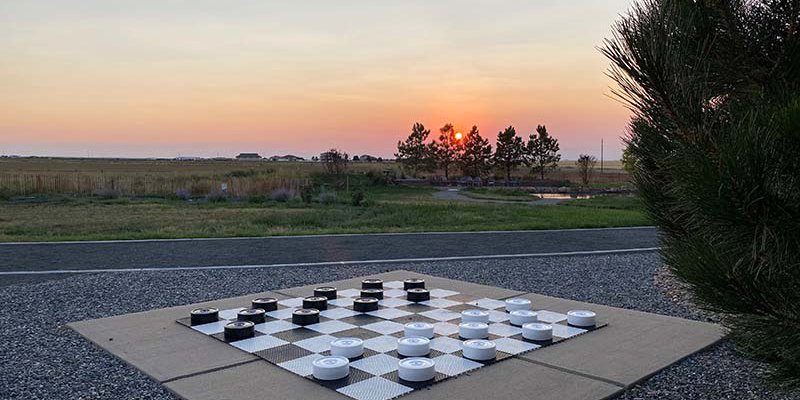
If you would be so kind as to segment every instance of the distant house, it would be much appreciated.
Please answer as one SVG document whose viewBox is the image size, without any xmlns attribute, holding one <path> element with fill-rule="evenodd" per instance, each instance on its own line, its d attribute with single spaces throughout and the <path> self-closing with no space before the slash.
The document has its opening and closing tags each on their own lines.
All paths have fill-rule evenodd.
<svg viewBox="0 0 800 400">
<path fill-rule="evenodd" d="M 236 156 L 237 161 L 238 160 L 259 160 L 263 158 L 257 153 L 241 153 Z"/>
<path fill-rule="evenodd" d="M 293 155 L 284 155 L 282 156 L 277 155 L 270 157 L 269 160 L 275 162 L 294 162 L 303 161 L 306 160 L 302 157 L 297 156 Z"/>
<path fill-rule="evenodd" d="M 379 161 L 379 158 L 367 154 L 363 154 L 365 155 L 360 156 L 360 161 L 365 162 L 375 162 Z"/>
</svg>

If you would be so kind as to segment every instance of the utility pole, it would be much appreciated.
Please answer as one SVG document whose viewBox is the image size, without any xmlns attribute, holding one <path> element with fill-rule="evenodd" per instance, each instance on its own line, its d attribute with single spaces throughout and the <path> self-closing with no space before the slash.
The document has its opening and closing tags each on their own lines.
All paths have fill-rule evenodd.
<svg viewBox="0 0 800 400">
<path fill-rule="evenodd" d="M 603 173 L 604 169 L 604 143 L 602 137 L 601 140 L 601 169 L 600 167 L 601 173 Z"/>
</svg>

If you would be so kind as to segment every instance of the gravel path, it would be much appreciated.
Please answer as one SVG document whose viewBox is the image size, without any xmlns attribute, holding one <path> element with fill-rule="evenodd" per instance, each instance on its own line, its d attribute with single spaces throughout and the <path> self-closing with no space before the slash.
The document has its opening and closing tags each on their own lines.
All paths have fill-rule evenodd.
<svg viewBox="0 0 800 400">
<path fill-rule="evenodd" d="M 6 310 L 0 314 L 0 397 L 7 399 L 120 399 L 133 398 L 174 399 L 169 393 L 141 373 L 94 346 L 63 325 L 68 322 L 140 311 L 346 278 L 397 269 L 397 265 L 330 267 L 320 274 L 320 268 L 303 268 L 259 270 L 193 271 L 176 271 L 87 275 L 36 284 L 0 287 L 0 302 Z M 652 282 L 661 260 L 655 253 L 640 254 L 426 263 L 401 266 L 418 272 L 561 297 L 690 318 L 703 318 L 685 307 L 669 301 Z M 728 344 L 724 343 L 696 355 L 662 372 L 624 395 L 623 399 L 800 399 L 800 393 L 783 393 L 768 390 L 756 377 L 762 366 L 736 356 Z"/>
</svg>

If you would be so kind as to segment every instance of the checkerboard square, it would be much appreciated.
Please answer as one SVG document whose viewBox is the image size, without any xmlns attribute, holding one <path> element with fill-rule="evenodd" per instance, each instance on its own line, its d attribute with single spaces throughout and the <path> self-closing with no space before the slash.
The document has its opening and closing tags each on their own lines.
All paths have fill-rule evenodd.
<svg viewBox="0 0 800 400">
<path fill-rule="evenodd" d="M 228 309 L 219 311 L 219 318 L 227 320 L 237 320 L 239 311 L 246 309 L 241 307 L 240 308 Z"/>
<path fill-rule="evenodd" d="M 449 311 L 442 309 L 437 309 L 433 310 L 420 313 L 420 315 L 439 321 L 443 322 L 448 321 L 455 319 L 460 318 L 460 314 Z"/>
<path fill-rule="evenodd" d="M 350 289 L 342 290 L 337 292 L 338 297 L 351 297 L 349 298 L 355 297 L 359 297 L 360 295 L 360 290 L 359 290 L 351 288 Z"/>
<path fill-rule="evenodd" d="M 344 331 L 337 332 L 331 335 L 338 338 L 355 337 L 364 340 L 370 339 L 374 337 L 381 336 L 382 334 L 372 331 L 364 329 L 361 327 L 358 327 Z"/>
<path fill-rule="evenodd" d="M 392 307 L 390 308 L 405 306 L 413 303 L 406 300 L 398 298 L 387 298 L 379 301 L 379 305 L 381 305 L 385 307 Z"/>
<path fill-rule="evenodd" d="M 299 326 L 287 321 L 283 320 L 276 320 L 255 325 L 255 330 L 262 333 L 270 335 L 269 334 L 286 331 L 292 329 L 299 328 Z"/>
<path fill-rule="evenodd" d="M 435 363 L 435 370 L 449 376 L 455 376 L 481 367 L 484 365 L 461 357 L 457 357 L 449 354 L 432 359 Z"/>
<path fill-rule="evenodd" d="M 503 311 L 491 310 L 488 311 L 489 315 L 489 320 L 496 323 L 500 322 L 504 322 L 510 320 L 510 318 L 509 314 Z"/>
<path fill-rule="evenodd" d="M 385 400 L 397 397 L 412 391 L 412 388 L 387 380 L 381 377 L 375 377 L 338 389 L 337 391 L 356 400 Z"/>
<path fill-rule="evenodd" d="M 224 332 L 224 326 L 231 321 L 225 320 L 221 320 L 223 321 L 219 321 L 211 323 L 193 326 L 191 328 L 199 332 L 201 332 L 207 335 L 210 335 Z"/>
<path fill-rule="evenodd" d="M 336 320 L 360 314 L 356 312 L 345 308 L 331 308 L 333 309 L 324 310 L 320 312 L 321 316 L 329 319 Z"/>
<path fill-rule="evenodd" d="M 389 321 L 383 321 L 361 326 L 362 328 L 379 333 L 384 335 L 388 335 L 394 333 L 399 332 L 404 330 L 404 325 L 395 322 Z"/>
<path fill-rule="evenodd" d="M 454 306 L 461 304 L 461 303 L 454 301 L 449 300 L 440 298 L 433 298 L 432 300 L 426 301 L 421 302 L 421 304 L 436 308 L 446 308 Z"/>
<path fill-rule="evenodd" d="M 567 321 L 567 315 L 559 313 L 549 311 L 545 310 L 537 311 L 538 317 L 539 322 L 554 324 L 563 321 Z"/>
<path fill-rule="evenodd" d="M 292 313 L 297 309 L 295 308 L 283 308 L 285 309 L 280 309 L 276 311 L 268 312 L 266 314 L 267 316 L 281 320 L 291 319 L 292 315 Z"/>
<path fill-rule="evenodd" d="M 400 289 L 404 287 L 404 283 L 400 281 L 388 281 L 390 282 L 386 282 L 383 284 L 384 288 L 396 289 Z"/>
<path fill-rule="evenodd" d="M 280 332 L 274 333 L 271 335 L 273 336 L 286 341 L 292 343 L 311 338 L 316 337 L 321 335 L 321 333 L 303 327 L 297 328 Z"/>
<path fill-rule="evenodd" d="M 392 336 L 381 335 L 364 341 L 364 347 L 374 350 L 380 353 L 384 353 L 392 351 L 397 349 L 397 338 Z"/>
<path fill-rule="evenodd" d="M 444 322 L 439 322 L 434 324 L 434 332 L 439 335 L 447 336 L 459 333 L 459 326 L 452 323 Z"/>
<path fill-rule="evenodd" d="M 387 290 L 384 290 L 384 297 L 397 298 L 401 297 L 405 297 L 407 293 L 406 292 L 405 290 L 397 289 L 391 289 Z"/>
<path fill-rule="evenodd" d="M 287 342 L 268 335 L 263 335 L 230 343 L 234 346 L 249 353 L 251 353 L 288 344 Z"/>
<path fill-rule="evenodd" d="M 535 344 L 529 343 L 519 340 L 509 338 L 505 337 L 500 339 L 495 340 L 496 348 L 498 351 L 514 355 L 520 354 L 529 351 L 542 347 Z"/>
<path fill-rule="evenodd" d="M 402 310 L 391 308 L 386 308 L 384 309 L 380 309 L 376 311 L 368 312 L 367 314 L 372 316 L 381 318 L 389 320 L 406 316 L 411 315 L 411 313 Z"/>
<path fill-rule="evenodd" d="M 444 336 L 440 337 L 436 337 L 431 340 L 431 349 L 444 353 L 453 353 L 462 350 L 462 342 L 459 340 Z"/>
<path fill-rule="evenodd" d="M 384 319 L 377 317 L 365 314 L 360 313 L 353 316 L 340 319 L 340 321 L 352 324 L 357 326 L 361 326 L 373 323 L 384 321 Z"/>
<path fill-rule="evenodd" d="M 294 298 L 286 299 L 278 301 L 278 304 L 291 308 L 297 308 L 302 307 L 303 302 L 303 298 L 301 297 L 296 297 L 298 298 Z"/>
<path fill-rule="evenodd" d="M 484 298 L 478 300 L 467 303 L 478 307 L 486 309 L 496 309 L 501 308 L 505 306 L 505 302 L 500 300 Z"/>
<path fill-rule="evenodd" d="M 312 354 L 304 357 L 283 362 L 277 365 L 281 367 L 290 371 L 294 373 L 305 377 L 313 374 L 313 362 L 314 360 L 324 357 L 318 354 Z"/>
<path fill-rule="evenodd" d="M 523 333 L 522 332 L 522 329 L 510 325 L 499 323 L 489 324 L 489 333 L 495 335 L 504 337 L 508 337 Z"/>
<path fill-rule="evenodd" d="M 343 297 L 345 298 L 339 298 L 331 300 L 328 300 L 328 304 L 330 307 L 330 305 L 338 307 L 351 307 L 353 304 L 353 299 L 348 297 Z"/>
<path fill-rule="evenodd" d="M 434 289 L 430 290 L 430 297 L 442 298 L 450 296 L 452 296 L 460 294 L 459 292 L 449 290 L 441 289 Z"/>
<path fill-rule="evenodd" d="M 552 324 L 553 330 L 553 337 L 570 338 L 584 333 L 588 331 L 587 330 L 560 324 Z"/>
<path fill-rule="evenodd" d="M 322 333 L 326 334 L 330 334 L 354 328 L 357 326 L 350 324 L 335 320 L 334 320 L 306 326 L 306 328 Z"/>
<path fill-rule="evenodd" d="M 385 354 L 378 354 L 355 361 L 350 364 L 352 367 L 372 374 L 378 376 L 399 369 L 398 365 L 399 359 Z"/>
<path fill-rule="evenodd" d="M 315 353 L 321 353 L 325 351 L 330 350 L 330 343 L 337 338 L 329 335 L 322 335 L 294 342 L 294 344 L 299 347 Z"/>
<path fill-rule="evenodd" d="M 254 354 L 276 365 L 280 363 L 304 357 L 313 353 L 305 349 L 296 346 L 292 344 L 283 345 L 259 351 Z"/>
</svg>

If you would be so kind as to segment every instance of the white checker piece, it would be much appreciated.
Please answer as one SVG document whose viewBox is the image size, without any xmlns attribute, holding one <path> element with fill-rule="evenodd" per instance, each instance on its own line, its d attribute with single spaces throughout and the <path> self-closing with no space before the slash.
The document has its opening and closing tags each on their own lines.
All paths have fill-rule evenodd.
<svg viewBox="0 0 800 400">
<path fill-rule="evenodd" d="M 457 357 L 450 354 L 446 354 L 432 359 L 435 363 L 435 370 L 449 376 L 455 376 L 481 367 L 484 365 L 461 357 Z"/>
<path fill-rule="evenodd" d="M 448 321 L 455 319 L 460 318 L 460 314 L 452 312 L 447 310 L 441 309 L 436 309 L 434 310 L 426 311 L 418 314 L 439 321 L 443 322 Z"/>
<path fill-rule="evenodd" d="M 549 311 L 545 310 L 537 311 L 538 317 L 537 317 L 539 322 L 547 323 L 552 324 L 567 320 L 567 315 L 559 313 Z"/>
<path fill-rule="evenodd" d="M 385 400 L 395 398 L 414 390 L 408 387 L 388 380 L 380 377 L 374 377 L 336 390 L 337 391 L 356 400 Z"/>
<path fill-rule="evenodd" d="M 397 338 L 392 336 L 378 336 L 364 341 L 364 347 L 375 351 L 381 353 L 387 353 L 397 349 Z"/>
<path fill-rule="evenodd" d="M 434 298 L 428 301 L 424 301 L 419 303 L 430 307 L 439 308 L 446 308 L 451 307 L 457 305 L 464 304 L 459 302 L 440 298 Z"/>
<path fill-rule="evenodd" d="M 321 353 L 330 350 L 330 343 L 337 338 L 327 335 L 322 335 L 314 337 L 292 343 L 297 346 L 312 352 L 317 353 Z"/>
<path fill-rule="evenodd" d="M 353 305 L 353 299 L 348 297 L 343 297 L 345 298 L 339 298 L 331 300 L 327 300 L 329 305 L 333 305 L 339 307 L 349 307 Z"/>
<path fill-rule="evenodd" d="M 297 328 L 300 326 L 284 320 L 278 320 L 276 321 L 271 321 L 255 325 L 255 330 L 268 335 L 293 329 Z"/>
<path fill-rule="evenodd" d="M 282 340 L 268 335 L 264 335 L 242 340 L 231 343 L 233 346 L 245 351 L 251 353 L 280 346 L 289 343 Z"/>
<path fill-rule="evenodd" d="M 326 334 L 330 334 L 343 331 L 354 328 L 357 326 L 336 320 L 332 320 L 306 326 L 306 328 L 320 333 Z"/>
<path fill-rule="evenodd" d="M 403 299 L 397 298 L 389 298 L 387 299 L 381 300 L 379 301 L 379 305 L 381 305 L 385 307 L 400 307 L 412 304 L 412 302 Z"/>
<path fill-rule="evenodd" d="M 324 310 L 319 313 L 323 317 L 331 319 L 336 320 L 349 317 L 360 314 L 360 313 L 350 310 L 346 308 L 331 308 L 333 309 Z"/>
<path fill-rule="evenodd" d="M 393 308 L 383 308 L 385 309 L 380 309 L 376 311 L 367 312 L 366 314 L 388 320 L 407 316 L 412 314 L 412 313 L 405 311 Z"/>
<path fill-rule="evenodd" d="M 523 330 L 519 328 L 509 325 L 497 323 L 489 325 L 489 333 L 499 336 L 506 337 L 515 336 L 513 335 L 521 334 Z"/>
<path fill-rule="evenodd" d="M 493 299 L 486 298 L 477 300 L 467 303 L 467 304 L 476 306 L 482 308 L 492 310 L 504 307 L 506 302 L 502 301 Z"/>
<path fill-rule="evenodd" d="M 399 332 L 404 330 L 404 325 L 391 321 L 382 321 L 369 324 L 362 326 L 362 328 L 385 335 L 389 335 L 394 333 Z"/>
<path fill-rule="evenodd" d="M 390 282 L 386 282 L 383 284 L 384 288 L 396 289 L 400 289 L 404 287 L 404 283 L 400 281 L 388 281 Z"/>
<path fill-rule="evenodd" d="M 385 354 L 378 354 L 372 356 L 360 359 L 351 363 L 351 366 L 360 370 L 379 376 L 396 370 L 399 368 L 398 363 L 399 359 Z"/>
<path fill-rule="evenodd" d="M 191 328 L 195 330 L 203 333 L 207 335 L 211 335 L 224 332 L 224 326 L 230 322 L 226 320 L 222 320 L 224 321 L 219 321 L 211 323 L 193 326 Z"/>
<path fill-rule="evenodd" d="M 460 294 L 459 292 L 442 289 L 433 289 L 431 290 L 430 291 L 430 296 L 433 297 L 440 298 L 447 297 Z"/>
<path fill-rule="evenodd" d="M 496 345 L 497 350 L 505 353 L 515 355 L 532 350 L 536 349 L 541 347 L 541 346 L 510 338 L 502 338 L 494 341 Z"/>
<path fill-rule="evenodd" d="M 220 310 L 218 316 L 219 314 L 219 318 L 227 320 L 237 320 L 239 311 L 246 309 L 244 308 L 233 308 L 235 309 Z"/>
<path fill-rule="evenodd" d="M 281 363 L 277 364 L 277 365 L 294 373 L 305 377 L 311 375 L 313 372 L 313 361 L 317 359 L 324 357 L 319 354 L 312 354 L 304 357 L 291 360 Z"/>
<path fill-rule="evenodd" d="M 337 293 L 339 297 L 359 297 L 360 295 L 360 291 L 356 289 L 352 289 L 341 290 L 343 291 L 338 291 Z"/>
</svg>

